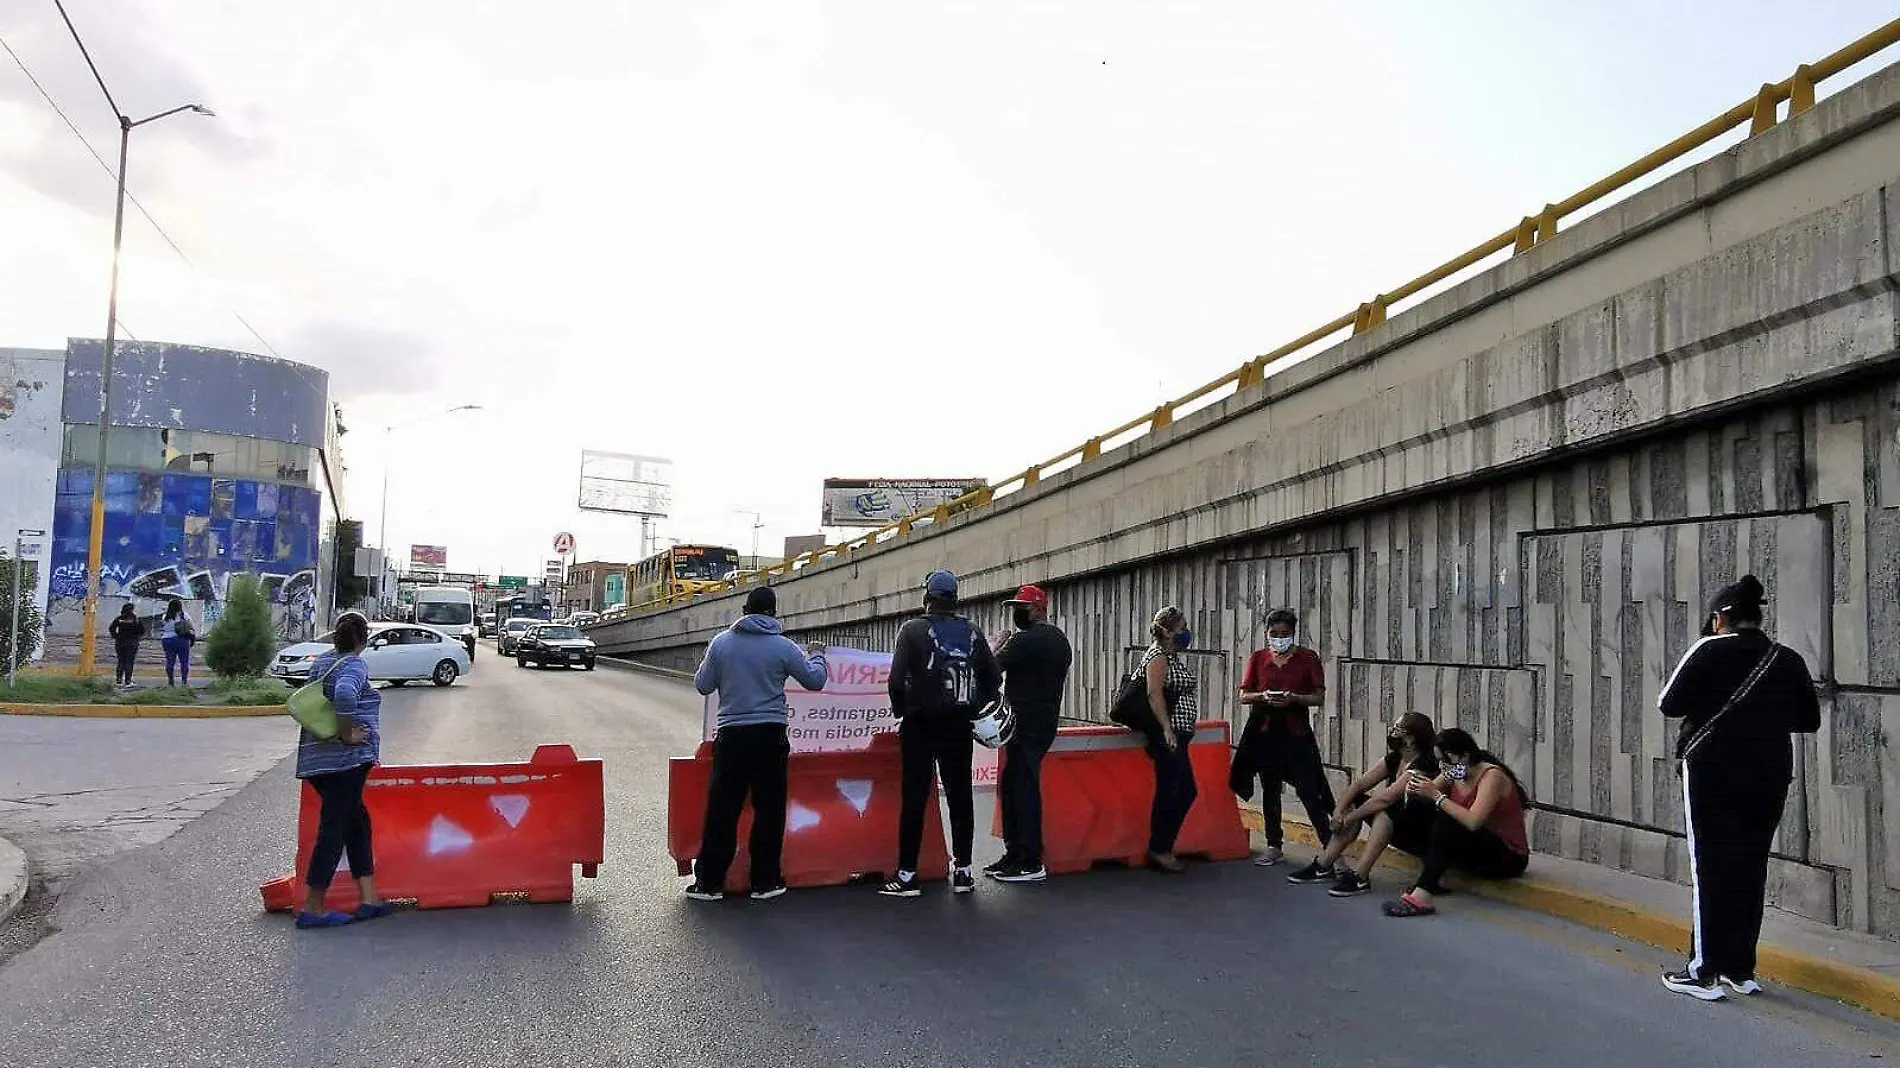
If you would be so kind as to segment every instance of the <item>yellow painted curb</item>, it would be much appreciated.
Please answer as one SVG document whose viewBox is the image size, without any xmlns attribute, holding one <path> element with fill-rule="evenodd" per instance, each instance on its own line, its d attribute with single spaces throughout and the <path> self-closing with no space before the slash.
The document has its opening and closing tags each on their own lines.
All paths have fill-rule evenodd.
<svg viewBox="0 0 1900 1068">
<path fill-rule="evenodd" d="M 0 703 L 0 714 L 31 716 L 98 718 L 169 718 L 174 719 L 260 717 L 288 714 L 282 704 L 262 706 L 80 704 L 44 704 Z"/>
<path fill-rule="evenodd" d="M 1502 883 L 1453 877 L 1455 888 L 1475 895 L 1545 913 L 1633 941 L 1672 951 L 1686 952 L 1692 941 L 1691 926 L 1683 919 L 1528 876 Z M 1765 945 L 1758 948 L 1757 977 L 1856 1006 L 1890 1019 L 1900 1020 L 1900 982 L 1878 973 L 1815 956 Z M 1289 816 L 1282 818 L 1286 838 L 1317 849 L 1321 846 L 1310 824 Z M 1415 859 L 1389 850 L 1381 860 L 1381 867 L 1415 871 L 1420 867 Z M 1263 830 L 1264 818 L 1252 808 L 1242 808 L 1243 823 L 1255 833 Z"/>
</svg>

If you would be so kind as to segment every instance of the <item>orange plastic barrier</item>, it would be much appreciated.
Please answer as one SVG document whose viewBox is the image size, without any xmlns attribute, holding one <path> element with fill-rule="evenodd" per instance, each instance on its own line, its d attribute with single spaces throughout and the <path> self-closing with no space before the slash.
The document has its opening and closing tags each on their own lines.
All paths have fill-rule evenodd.
<svg viewBox="0 0 1900 1068">
<path fill-rule="evenodd" d="M 901 805 L 901 759 L 896 733 L 874 734 L 867 749 L 853 751 L 792 753 L 789 758 L 787 814 L 781 873 L 789 887 L 840 885 L 861 877 L 891 874 L 896 866 Z M 703 742 L 694 756 L 669 761 L 668 846 L 680 875 L 689 875 L 700 847 L 711 768 L 712 741 Z M 948 877 L 948 857 L 934 781 L 926 808 L 919 876 L 937 881 Z M 749 888 L 749 842 L 752 812 L 749 801 L 740 820 L 737 855 L 728 873 L 726 890 L 736 892 Z"/>
<path fill-rule="evenodd" d="M 1145 865 L 1154 785 L 1153 766 L 1145 752 L 1141 735 L 1117 726 L 1062 728 L 1041 767 L 1043 813 L 1044 865 L 1053 874 L 1084 872 L 1099 862 Z M 1176 842 L 1176 854 L 1213 860 L 1241 860 L 1249 855 L 1249 835 L 1241 821 L 1237 801 L 1227 785 L 1230 764 L 1229 727 L 1225 721 L 1201 721 L 1189 749 L 1198 795 Z M 1002 836 L 1000 807 L 993 823 L 993 833 Z"/>
<path fill-rule="evenodd" d="M 604 859 L 604 786 L 601 760 L 579 759 L 569 745 L 542 745 L 525 764 L 383 766 L 371 770 L 364 797 L 371 816 L 378 892 L 389 900 L 413 900 L 420 909 L 481 906 L 502 895 L 534 902 L 566 902 L 573 897 L 573 865 L 581 864 L 583 876 L 593 878 Z M 296 872 L 260 887 L 267 911 L 288 911 L 301 905 L 305 890 L 302 877 L 313 848 L 321 802 L 313 789 L 302 788 Z M 358 892 L 344 858 L 325 900 L 330 909 L 350 912 L 358 903 Z"/>
</svg>

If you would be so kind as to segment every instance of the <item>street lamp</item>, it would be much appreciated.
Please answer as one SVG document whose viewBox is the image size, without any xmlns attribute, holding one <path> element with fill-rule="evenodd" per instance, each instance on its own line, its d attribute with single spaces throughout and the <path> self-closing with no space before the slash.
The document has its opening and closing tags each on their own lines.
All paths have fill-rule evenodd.
<svg viewBox="0 0 1900 1068">
<path fill-rule="evenodd" d="M 747 509 L 735 509 L 734 514 L 751 516 L 753 520 L 752 526 L 751 561 L 751 566 L 757 569 L 760 544 L 760 532 L 764 526 L 761 513 Z"/>
<path fill-rule="evenodd" d="M 387 545 L 386 541 L 387 531 L 389 474 L 393 461 L 390 441 L 393 430 L 398 429 L 458 412 L 482 410 L 482 404 L 463 404 L 409 421 L 385 426 L 385 455 L 382 484 L 382 498 L 377 549 L 384 562 L 378 577 L 377 595 L 379 603 L 386 605 L 386 592 L 383 588 L 388 566 L 386 561 Z"/>
<path fill-rule="evenodd" d="M 90 676 L 96 661 L 96 632 L 103 560 L 104 487 L 106 478 L 111 385 L 114 372 L 116 337 L 116 313 L 126 191 L 126 176 L 130 134 L 133 129 L 187 111 L 203 116 L 216 117 L 212 109 L 196 103 L 182 105 L 135 121 L 120 110 L 61 4 L 60 11 L 118 122 L 121 132 L 111 259 L 108 310 L 100 374 L 98 443 L 92 482 L 86 597 L 79 672 Z"/>
</svg>

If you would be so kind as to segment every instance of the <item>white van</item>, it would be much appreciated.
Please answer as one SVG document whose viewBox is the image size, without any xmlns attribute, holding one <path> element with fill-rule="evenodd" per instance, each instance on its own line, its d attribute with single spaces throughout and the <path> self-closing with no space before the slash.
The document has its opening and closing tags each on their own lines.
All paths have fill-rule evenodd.
<svg viewBox="0 0 1900 1068">
<path fill-rule="evenodd" d="M 472 660 L 478 634 L 473 593 L 462 586 L 419 587 L 414 593 L 413 608 L 414 615 L 413 622 L 439 630 L 462 642 Z"/>
</svg>

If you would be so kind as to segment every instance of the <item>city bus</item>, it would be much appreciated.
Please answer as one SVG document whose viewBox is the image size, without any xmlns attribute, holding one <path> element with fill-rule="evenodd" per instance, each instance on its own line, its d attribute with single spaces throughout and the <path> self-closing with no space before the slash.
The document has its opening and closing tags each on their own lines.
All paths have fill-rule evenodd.
<svg viewBox="0 0 1900 1068">
<path fill-rule="evenodd" d="M 738 553 L 733 548 L 698 545 L 677 545 L 646 558 L 629 569 L 625 602 L 631 608 L 652 604 L 671 603 L 713 588 L 739 565 Z"/>
</svg>

